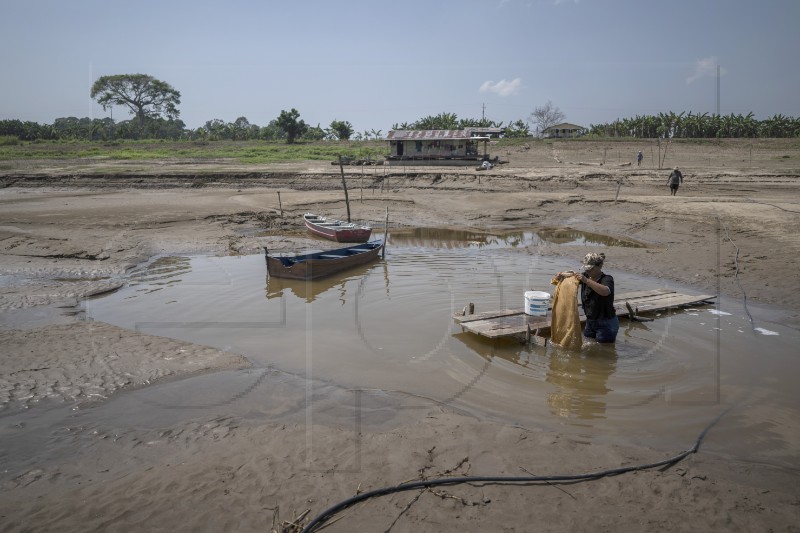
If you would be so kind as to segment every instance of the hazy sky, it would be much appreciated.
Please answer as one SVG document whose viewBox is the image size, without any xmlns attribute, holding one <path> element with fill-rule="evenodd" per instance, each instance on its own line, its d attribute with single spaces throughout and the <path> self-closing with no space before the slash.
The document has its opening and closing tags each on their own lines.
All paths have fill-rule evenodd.
<svg viewBox="0 0 800 533">
<path fill-rule="evenodd" d="M 528 118 L 532 110 L 550 100 L 566 114 L 568 121 L 586 126 L 623 117 L 667 111 L 715 112 L 717 103 L 717 64 L 721 65 L 721 114 L 754 112 L 759 119 L 778 113 L 800 117 L 800 0 L 262 0 L 189 0 L 0 0 L 0 117 L 51 123 L 58 117 L 104 117 L 109 115 L 88 96 L 92 82 L 102 75 L 145 73 L 170 84 L 181 93 L 180 118 L 193 129 L 214 118 L 229 122 L 241 116 L 263 127 L 284 109 L 296 108 L 307 123 L 327 127 L 333 119 L 350 121 L 358 132 L 374 129 L 386 133 L 392 125 L 446 112 L 468 119 L 484 116 L 500 122 Z M 124 108 L 113 108 L 114 120 L 130 118 Z"/>
</svg>

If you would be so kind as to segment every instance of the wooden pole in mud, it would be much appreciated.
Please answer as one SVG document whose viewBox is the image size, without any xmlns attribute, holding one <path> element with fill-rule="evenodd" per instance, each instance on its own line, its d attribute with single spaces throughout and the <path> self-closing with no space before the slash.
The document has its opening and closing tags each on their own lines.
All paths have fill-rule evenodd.
<svg viewBox="0 0 800 533">
<path fill-rule="evenodd" d="M 661 167 L 661 146 L 660 137 L 658 140 L 657 138 L 658 158 L 658 167 L 657 167 L 660 171 Z"/>
<path fill-rule="evenodd" d="M 345 197 L 347 213 L 347 222 L 350 223 L 351 219 L 349 199 L 347 187 L 344 173 L 343 168 L 342 157 L 343 156 L 339 155 L 339 162 L 340 170 L 342 181 Z"/>
<path fill-rule="evenodd" d="M 277 192 L 279 204 L 280 216 L 283 217 L 283 213 L 281 200 L 280 191 Z"/>
<path fill-rule="evenodd" d="M 383 259 L 385 258 L 386 242 L 387 244 L 388 236 L 388 226 L 389 210 L 387 205 L 386 209 L 385 228 L 383 245 L 381 253 Z"/>
<path fill-rule="evenodd" d="M 615 203 L 616 205 L 619 194 L 622 182 L 622 178 L 620 178 L 618 182 L 614 203 Z"/>
</svg>

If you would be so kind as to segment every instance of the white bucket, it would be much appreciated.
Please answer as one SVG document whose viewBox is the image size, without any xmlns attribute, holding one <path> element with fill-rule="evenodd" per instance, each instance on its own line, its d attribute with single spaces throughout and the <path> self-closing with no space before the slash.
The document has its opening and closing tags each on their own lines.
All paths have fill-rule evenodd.
<svg viewBox="0 0 800 533">
<path fill-rule="evenodd" d="M 533 316 L 548 316 L 548 311 L 550 300 L 550 294 L 543 291 L 526 291 L 524 294 L 524 313 Z"/>
</svg>

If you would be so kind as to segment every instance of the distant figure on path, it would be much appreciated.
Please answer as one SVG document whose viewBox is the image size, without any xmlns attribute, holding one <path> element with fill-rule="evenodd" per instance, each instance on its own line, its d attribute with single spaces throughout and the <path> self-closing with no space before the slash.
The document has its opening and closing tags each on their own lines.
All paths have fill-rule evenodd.
<svg viewBox="0 0 800 533">
<path fill-rule="evenodd" d="M 637 156 L 637 166 L 640 166 L 643 159 L 643 156 L 642 151 L 638 151 Z"/>
<path fill-rule="evenodd" d="M 670 188 L 671 195 L 675 196 L 678 190 L 679 186 L 683 181 L 683 176 L 678 167 L 675 167 L 671 173 L 668 179 L 668 184 Z"/>
</svg>

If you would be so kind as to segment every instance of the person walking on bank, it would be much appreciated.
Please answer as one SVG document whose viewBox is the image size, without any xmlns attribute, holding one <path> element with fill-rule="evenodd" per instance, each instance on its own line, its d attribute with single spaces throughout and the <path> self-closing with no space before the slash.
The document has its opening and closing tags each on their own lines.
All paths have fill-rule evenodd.
<svg viewBox="0 0 800 533">
<path fill-rule="evenodd" d="M 612 276 L 601 271 L 605 258 L 605 253 L 588 253 L 583 260 L 583 272 L 575 275 L 580 284 L 580 297 L 586 319 L 583 335 L 588 338 L 594 338 L 599 343 L 614 343 L 620 326 L 614 305 L 614 280 Z"/>
<path fill-rule="evenodd" d="M 637 156 L 637 166 L 640 166 L 643 159 L 643 156 L 642 151 L 638 151 Z"/>
<path fill-rule="evenodd" d="M 671 195 L 675 196 L 678 190 L 679 186 L 683 181 L 683 176 L 681 172 L 676 166 L 669 176 L 668 180 L 668 184 L 670 188 Z"/>
</svg>

